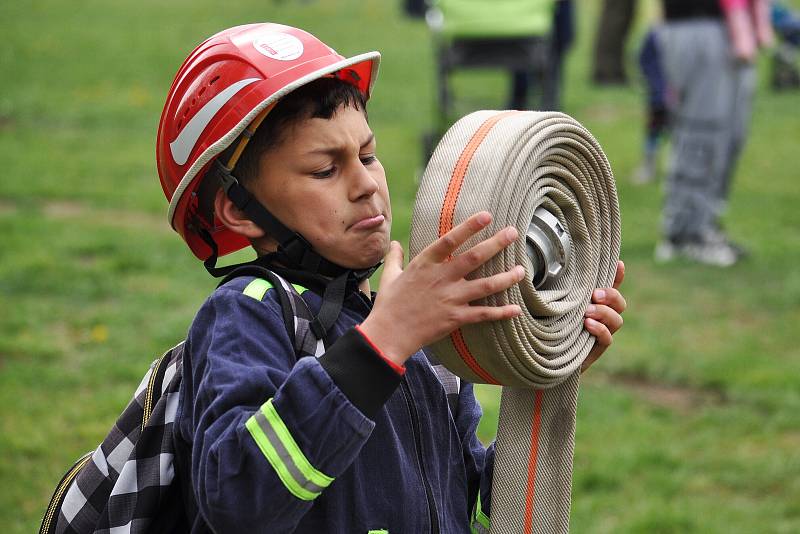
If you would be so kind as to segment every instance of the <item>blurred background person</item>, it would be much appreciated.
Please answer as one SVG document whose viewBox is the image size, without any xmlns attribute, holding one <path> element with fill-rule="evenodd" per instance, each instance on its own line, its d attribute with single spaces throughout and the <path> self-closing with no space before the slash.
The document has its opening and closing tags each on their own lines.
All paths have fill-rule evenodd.
<svg viewBox="0 0 800 534">
<path fill-rule="evenodd" d="M 573 0 L 557 0 L 554 7 L 553 18 L 553 24 L 546 71 L 542 79 L 537 80 L 535 74 L 527 70 L 518 69 L 511 72 L 511 88 L 508 108 L 521 110 L 528 109 L 528 97 L 532 87 L 538 81 L 541 91 L 541 99 L 539 104 L 534 104 L 531 109 L 544 110 L 559 110 L 561 106 L 560 95 L 564 58 L 574 42 L 575 28 L 574 5 Z"/>
<path fill-rule="evenodd" d="M 571 0 L 430 0 L 424 17 L 433 37 L 437 104 L 433 129 L 423 134 L 423 161 L 427 162 L 440 138 L 458 115 L 463 114 L 466 107 L 463 100 L 460 107 L 451 77 L 457 71 L 497 69 L 510 73 L 511 77 L 507 107 L 515 109 L 558 109 L 563 56 L 573 41 L 574 25 Z M 411 16 L 419 11 L 419 6 L 411 6 L 412 0 L 407 0 L 404 11 Z M 536 102 L 529 102 L 533 88 L 538 89 Z"/>
<path fill-rule="evenodd" d="M 663 209 L 662 240 L 655 249 L 656 261 L 666 261 L 679 257 L 702 263 L 723 267 L 731 266 L 747 254 L 745 249 L 730 240 L 719 223 L 726 206 L 734 167 L 746 139 L 755 84 L 754 63 L 759 46 L 769 46 L 773 39 L 769 17 L 769 6 L 767 0 L 662 0 L 664 22 L 657 34 L 667 86 L 676 94 L 675 106 L 670 110 L 673 138 L 671 159 L 666 181 L 666 196 Z"/>
<path fill-rule="evenodd" d="M 426 11 L 428 7 L 428 0 L 403 0 L 403 7 L 404 13 L 408 16 L 412 18 L 424 18 Z"/>
<path fill-rule="evenodd" d="M 604 85 L 621 85 L 626 84 L 628 80 L 624 65 L 624 55 L 626 42 L 631 28 L 635 13 L 636 0 L 604 0 L 595 37 L 595 41 L 592 76 L 592 80 L 595 84 Z"/>
<path fill-rule="evenodd" d="M 773 52 L 772 63 L 772 77 L 771 82 L 773 89 L 779 90 L 800 88 L 800 38 L 800 13 L 792 10 L 783 2 L 772 2 L 771 18 L 778 43 Z"/>
<path fill-rule="evenodd" d="M 634 173 L 633 182 L 637 184 L 650 183 L 656 179 L 658 172 L 658 161 L 659 149 L 667 135 L 669 116 L 668 112 L 670 95 L 661 62 L 661 56 L 657 36 L 658 26 L 654 26 L 645 35 L 639 53 L 639 66 L 646 89 L 646 100 L 645 131 L 642 157 L 642 161 Z"/>
</svg>

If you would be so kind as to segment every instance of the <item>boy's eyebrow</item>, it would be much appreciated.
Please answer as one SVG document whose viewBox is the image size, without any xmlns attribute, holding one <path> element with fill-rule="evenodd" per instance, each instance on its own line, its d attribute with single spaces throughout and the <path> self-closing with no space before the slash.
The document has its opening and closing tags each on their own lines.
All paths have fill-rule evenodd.
<svg viewBox="0 0 800 534">
<path fill-rule="evenodd" d="M 308 151 L 309 154 L 335 154 L 344 150 L 344 148 L 341 144 L 337 146 L 333 146 L 315 149 Z M 376 135 L 371 131 L 369 135 L 366 139 L 361 145 L 360 148 L 364 148 L 374 141 Z"/>
</svg>

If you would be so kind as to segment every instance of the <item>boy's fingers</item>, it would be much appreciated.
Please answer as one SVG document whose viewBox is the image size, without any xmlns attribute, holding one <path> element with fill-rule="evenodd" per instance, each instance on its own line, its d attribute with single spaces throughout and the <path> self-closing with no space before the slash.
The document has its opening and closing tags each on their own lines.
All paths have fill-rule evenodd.
<svg viewBox="0 0 800 534">
<path fill-rule="evenodd" d="M 601 288 L 594 290 L 592 296 L 592 303 L 605 305 L 620 313 L 624 312 L 627 307 L 626 300 L 619 290 L 612 288 Z"/>
<path fill-rule="evenodd" d="M 508 227 L 499 231 L 493 236 L 479 243 L 458 256 L 456 260 L 458 267 L 458 276 L 461 277 L 475 270 L 512 243 L 519 237 L 519 232 L 513 227 Z"/>
<path fill-rule="evenodd" d="M 399 242 L 393 240 L 390 244 L 389 250 L 384 258 L 384 263 L 383 272 L 381 276 L 381 281 L 389 281 L 394 279 L 402 273 L 403 269 L 403 262 L 404 254 L 403 249 Z"/>
<path fill-rule="evenodd" d="M 520 306 L 515 304 L 500 306 L 467 306 L 461 319 L 461 324 L 469 324 L 490 321 L 504 320 L 516 317 L 522 314 L 522 310 Z"/>
<path fill-rule="evenodd" d="M 423 254 L 427 256 L 434 262 L 441 263 L 447 260 L 455 251 L 460 246 L 470 237 L 487 226 L 491 222 L 492 218 L 488 212 L 483 211 L 474 215 L 448 232 L 440 238 L 427 247 Z"/>
<path fill-rule="evenodd" d="M 588 317 L 584 319 L 584 326 L 586 330 L 596 338 L 596 345 L 606 348 L 611 345 L 613 339 L 612 334 L 608 327 L 600 321 Z"/>
<path fill-rule="evenodd" d="M 517 283 L 524 278 L 525 272 L 523 266 L 517 266 L 508 271 L 484 278 L 475 280 L 471 280 L 466 283 L 466 289 L 464 295 L 466 301 L 471 302 L 505 290 Z"/>
<path fill-rule="evenodd" d="M 615 290 L 619 288 L 624 279 L 625 273 L 625 265 L 623 261 L 619 260 L 617 263 L 615 277 L 612 286 Z"/>
<path fill-rule="evenodd" d="M 592 319 L 606 326 L 606 327 L 612 335 L 622 327 L 624 321 L 619 312 L 608 306 L 604 305 L 595 305 L 593 304 L 588 306 L 585 315 L 586 318 Z"/>
</svg>

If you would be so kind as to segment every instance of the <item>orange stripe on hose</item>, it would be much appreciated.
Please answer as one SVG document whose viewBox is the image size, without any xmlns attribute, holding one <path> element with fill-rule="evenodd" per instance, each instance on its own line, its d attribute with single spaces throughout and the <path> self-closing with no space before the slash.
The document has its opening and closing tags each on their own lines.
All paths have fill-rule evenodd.
<svg viewBox="0 0 800 534">
<path fill-rule="evenodd" d="M 454 168 L 445 196 L 440 214 L 439 237 L 443 236 L 453 228 L 454 216 L 458 199 L 468 167 L 474 154 L 493 126 L 501 120 L 511 114 L 518 113 L 514 111 L 508 111 L 493 116 L 486 120 L 472 136 L 459 157 Z M 479 376 L 488 383 L 497 385 L 500 383 L 478 364 L 475 358 L 471 353 L 463 337 L 461 330 L 457 329 L 450 336 L 454 346 L 464 362 Z"/>
<path fill-rule="evenodd" d="M 445 196 L 440 216 L 439 233 L 440 237 L 452 229 L 455 209 L 467 169 L 475 152 L 495 124 L 504 118 L 510 115 L 519 112 L 513 111 L 508 111 L 493 116 L 486 120 L 473 135 L 465 147 L 458 159 L 454 168 Z"/>
<path fill-rule="evenodd" d="M 478 364 L 474 357 L 469 350 L 462 333 L 460 329 L 456 329 L 450 336 L 453 343 L 457 351 L 467 365 L 487 383 L 495 385 L 500 385 L 498 381 L 494 378 Z"/>
<path fill-rule="evenodd" d="M 528 474 L 525 513 L 525 523 L 524 534 L 532 534 L 532 521 L 534 502 L 536 474 L 539 440 L 539 435 L 541 420 L 541 415 L 543 391 L 536 389 L 534 400 L 534 412 L 532 421 L 531 440 L 531 446 L 528 464 Z"/>
</svg>

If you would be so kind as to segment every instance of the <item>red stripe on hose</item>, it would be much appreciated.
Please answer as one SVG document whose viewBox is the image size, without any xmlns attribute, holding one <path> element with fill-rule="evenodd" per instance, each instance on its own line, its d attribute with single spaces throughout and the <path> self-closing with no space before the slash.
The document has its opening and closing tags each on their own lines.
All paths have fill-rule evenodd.
<svg viewBox="0 0 800 534">
<path fill-rule="evenodd" d="M 458 159 L 454 168 L 445 196 L 440 216 L 439 233 L 440 237 L 452 229 L 453 227 L 454 214 L 460 192 L 468 166 L 474 154 L 493 126 L 502 119 L 510 115 L 519 112 L 513 111 L 508 111 L 493 116 L 486 120 L 473 135 L 465 147 Z"/>
<path fill-rule="evenodd" d="M 464 362 L 479 376 L 488 384 L 500 385 L 498 381 L 495 379 L 479 365 L 470 351 L 463 337 L 463 334 L 459 328 L 450 334 L 450 337 L 455 347 Z"/>
<path fill-rule="evenodd" d="M 532 534 L 532 521 L 534 502 L 536 474 L 539 440 L 539 435 L 541 420 L 541 414 L 543 390 L 536 390 L 534 400 L 534 411 L 532 420 L 531 443 L 530 454 L 528 464 L 528 474 L 525 513 L 525 523 L 524 534 Z"/>
<path fill-rule="evenodd" d="M 454 216 L 458 199 L 468 167 L 474 154 L 493 126 L 502 119 L 517 112 L 509 111 L 489 117 L 473 135 L 458 158 L 447 189 L 440 214 L 439 237 L 441 237 L 453 228 Z M 471 353 L 463 337 L 461 330 L 457 329 L 450 336 L 454 346 L 464 362 L 468 365 L 473 372 L 488 383 L 497 385 L 500 383 L 478 364 L 475 358 Z"/>
</svg>

